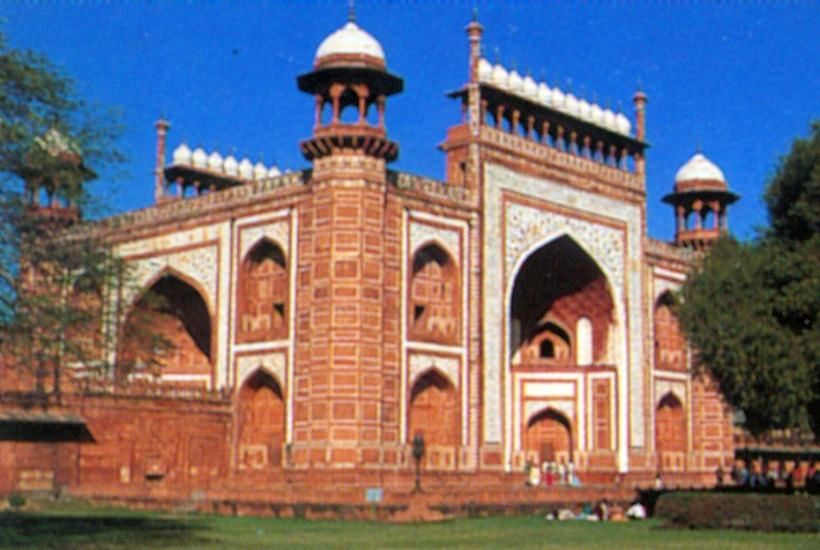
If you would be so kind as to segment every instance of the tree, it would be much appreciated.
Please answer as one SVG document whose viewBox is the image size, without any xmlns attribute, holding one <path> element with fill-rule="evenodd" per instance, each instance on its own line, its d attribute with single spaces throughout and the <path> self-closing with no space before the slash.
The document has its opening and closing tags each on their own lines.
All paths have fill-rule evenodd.
<svg viewBox="0 0 820 550">
<path fill-rule="evenodd" d="M 114 255 L 104 236 L 85 225 L 82 220 L 96 205 L 87 187 L 97 174 L 88 165 L 111 166 L 123 159 L 113 144 L 120 130 L 110 112 L 103 114 L 77 97 L 72 80 L 40 54 L 9 47 L 0 31 L 0 346 L 0 355 L 14 372 L 32 375 L 21 378 L 23 387 L 33 380 L 36 391 L 60 394 L 66 366 L 105 369 L 117 327 L 117 313 L 111 306 L 122 286 L 128 284 L 128 268 Z"/>
<path fill-rule="evenodd" d="M 699 269 L 682 288 L 677 312 L 685 332 L 696 350 L 696 369 L 708 371 L 714 376 L 728 402 L 744 412 L 746 428 L 755 436 L 772 429 L 812 430 L 820 435 L 820 365 L 820 330 L 816 323 L 820 300 L 820 124 L 815 122 L 810 138 L 796 140 L 790 153 L 782 159 L 765 192 L 771 225 L 750 243 L 739 243 L 726 236 L 714 246 Z"/>
</svg>

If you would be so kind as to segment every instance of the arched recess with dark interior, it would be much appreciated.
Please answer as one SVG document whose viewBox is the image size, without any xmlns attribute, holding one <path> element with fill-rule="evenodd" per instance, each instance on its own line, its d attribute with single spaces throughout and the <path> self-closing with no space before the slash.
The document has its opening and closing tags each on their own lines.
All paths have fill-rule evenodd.
<svg viewBox="0 0 820 550">
<path fill-rule="evenodd" d="M 536 463 L 549 462 L 568 462 L 573 459 L 573 439 L 571 423 L 566 416 L 552 408 L 547 408 L 532 416 L 526 423 L 524 433 L 524 448 L 529 456 L 536 456 Z"/>
<path fill-rule="evenodd" d="M 673 392 L 667 392 L 658 403 L 655 416 L 655 442 L 659 471 L 682 471 L 685 467 L 685 462 L 687 450 L 687 428 L 685 410 L 681 402 Z"/>
<path fill-rule="evenodd" d="M 459 419 L 458 398 L 456 390 L 450 381 L 435 369 L 431 369 L 417 379 L 411 390 L 408 420 L 408 442 L 419 433 L 423 436 L 428 450 L 427 461 L 428 466 L 453 467 L 455 460 L 455 450 L 459 440 Z"/>
<path fill-rule="evenodd" d="M 419 249 L 412 258 L 409 289 L 408 330 L 410 339 L 453 345 L 458 344 L 460 327 L 459 270 L 451 256 L 437 244 L 431 243 Z"/>
<path fill-rule="evenodd" d="M 274 377 L 264 370 L 258 369 L 246 379 L 239 392 L 238 405 L 238 427 L 239 431 L 238 442 L 237 462 L 239 469 L 247 469 L 256 470 L 268 468 L 277 468 L 282 466 L 282 449 L 285 438 L 285 406 L 283 392 Z"/>
<path fill-rule="evenodd" d="M 656 302 L 654 310 L 654 336 L 655 358 L 655 368 L 668 370 L 687 371 L 686 358 L 686 341 L 684 337 L 678 320 L 674 312 L 674 297 L 668 292 L 664 292 Z"/>
<path fill-rule="evenodd" d="M 212 321 L 207 304 L 200 293 L 189 283 L 173 273 L 166 273 L 158 278 L 139 298 L 126 317 L 121 334 L 121 342 L 118 361 L 121 375 L 133 373 L 211 375 L 212 337 Z"/>
<path fill-rule="evenodd" d="M 239 343 L 284 339 L 288 336 L 287 312 L 288 308 L 288 273 L 286 259 L 281 247 L 269 240 L 265 239 L 258 243 L 247 253 L 240 270 L 237 301 L 237 339 Z"/>
<path fill-rule="evenodd" d="M 509 351 L 512 365 L 578 365 L 578 351 L 573 344 L 572 328 L 578 325 L 579 320 L 587 319 L 591 325 L 592 361 L 599 364 L 608 362 L 608 338 L 613 319 L 613 301 L 606 277 L 592 258 L 570 237 L 562 236 L 545 244 L 530 254 L 521 266 L 514 283 L 510 302 Z"/>
</svg>

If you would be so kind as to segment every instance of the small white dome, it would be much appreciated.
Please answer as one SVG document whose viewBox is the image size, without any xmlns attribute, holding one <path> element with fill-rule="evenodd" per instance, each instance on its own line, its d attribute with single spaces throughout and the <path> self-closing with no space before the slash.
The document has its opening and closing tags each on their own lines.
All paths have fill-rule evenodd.
<svg viewBox="0 0 820 550">
<path fill-rule="evenodd" d="M 572 93 L 568 93 L 565 97 L 565 110 L 570 114 L 574 116 L 579 116 L 579 104 L 578 100 Z"/>
<path fill-rule="evenodd" d="M 248 158 L 243 158 L 239 164 L 238 168 L 240 177 L 244 179 L 253 179 L 253 165 Z"/>
<path fill-rule="evenodd" d="M 492 76 L 492 80 L 493 84 L 502 88 L 506 87 L 508 78 L 508 74 L 505 68 L 501 64 L 497 64 L 493 66 Z"/>
<path fill-rule="evenodd" d="M 493 67 L 487 59 L 481 58 L 478 63 L 478 78 L 480 82 L 489 82 L 492 78 Z"/>
<path fill-rule="evenodd" d="M 253 171 L 253 175 L 255 180 L 260 180 L 265 178 L 267 174 L 267 168 L 262 162 L 258 162 L 254 167 Z"/>
<path fill-rule="evenodd" d="M 172 155 L 172 163 L 176 165 L 187 165 L 191 163 L 192 152 L 188 146 L 184 142 L 175 149 Z"/>
<path fill-rule="evenodd" d="M 552 91 L 546 83 L 542 82 L 538 85 L 538 99 L 540 103 L 547 106 L 551 105 L 552 97 Z"/>
<path fill-rule="evenodd" d="M 625 135 L 629 135 L 631 130 L 631 124 L 628 118 L 623 113 L 619 112 L 616 116 L 616 127 L 619 132 Z"/>
<path fill-rule="evenodd" d="M 274 165 L 269 168 L 268 173 L 268 177 L 276 177 L 281 175 L 281 173 L 277 166 Z"/>
<path fill-rule="evenodd" d="M 538 88 L 536 83 L 531 76 L 528 75 L 523 78 L 523 91 L 524 95 L 531 99 L 537 100 L 538 94 Z"/>
<path fill-rule="evenodd" d="M 701 153 L 697 153 L 688 160 L 677 172 L 675 178 L 675 182 L 679 182 L 693 180 L 711 180 L 715 181 L 726 182 L 723 172 L 718 166 Z"/>
<path fill-rule="evenodd" d="M 194 167 L 203 168 L 207 168 L 207 162 L 208 158 L 206 152 L 200 146 L 193 151 L 192 156 L 192 163 Z"/>
<path fill-rule="evenodd" d="M 365 55 L 385 62 L 385 55 L 382 46 L 373 36 L 359 27 L 355 22 L 349 21 L 341 28 L 327 36 L 316 50 L 315 63 L 319 63 L 322 58 L 333 55 Z"/>
<path fill-rule="evenodd" d="M 225 173 L 232 176 L 236 176 L 238 173 L 238 164 L 236 158 L 232 155 L 228 155 L 224 160 L 223 164 Z"/>
<path fill-rule="evenodd" d="M 593 103 L 590 108 L 590 118 L 592 122 L 599 125 L 603 124 L 603 120 L 604 114 L 603 109 L 597 103 Z"/>
<path fill-rule="evenodd" d="M 217 172 L 221 172 L 223 168 L 223 158 L 219 152 L 213 151 L 208 157 L 208 169 Z"/>
<path fill-rule="evenodd" d="M 606 109 L 603 114 L 603 118 L 602 122 L 605 127 L 615 130 L 617 128 L 615 124 L 616 118 L 615 113 L 609 109 Z"/>
<path fill-rule="evenodd" d="M 578 114 L 580 118 L 587 121 L 591 120 L 591 106 L 586 99 L 580 99 L 578 103 Z"/>
<path fill-rule="evenodd" d="M 508 90 L 517 93 L 521 92 L 523 88 L 523 81 L 520 74 L 514 69 L 509 72 L 507 83 Z"/>
<path fill-rule="evenodd" d="M 562 111 L 566 111 L 565 102 L 565 95 L 556 85 L 552 90 L 552 105 L 557 109 Z"/>
</svg>

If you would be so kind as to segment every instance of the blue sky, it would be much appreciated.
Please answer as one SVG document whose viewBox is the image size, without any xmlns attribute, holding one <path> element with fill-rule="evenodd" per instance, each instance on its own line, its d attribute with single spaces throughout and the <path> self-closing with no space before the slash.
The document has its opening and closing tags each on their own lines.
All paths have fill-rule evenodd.
<svg viewBox="0 0 820 550">
<path fill-rule="evenodd" d="M 672 212 L 659 198 L 671 189 L 675 171 L 701 146 L 703 152 L 721 166 L 732 188 L 744 196 L 730 211 L 730 227 L 743 238 L 767 220 L 761 197 L 764 183 L 795 137 L 808 134 L 810 120 L 820 118 L 820 2 L 709 2 L 517 2 L 477 2 L 488 57 L 563 87 L 617 109 L 619 102 L 632 117 L 631 97 L 639 80 L 649 97 L 647 116 L 649 232 L 667 240 L 674 233 Z M 98 187 L 116 212 L 148 205 L 153 201 L 154 120 L 163 112 L 171 121 L 170 148 L 184 140 L 190 145 L 277 163 L 282 168 L 298 169 L 309 165 L 299 154 L 298 141 L 311 134 L 313 100 L 296 89 L 295 77 L 311 68 L 315 49 L 325 36 L 346 22 L 346 1 L 188 2 L 154 1 L 6 2 L 0 8 L 11 45 L 42 51 L 77 80 L 82 96 L 99 104 L 121 106 L 126 132 L 117 145 L 129 156 L 125 177 L 105 179 Z M 474 3 L 440 0 L 433 2 L 357 1 L 358 22 L 384 45 L 389 70 L 405 78 L 405 91 L 387 102 L 388 134 L 402 146 L 395 168 L 442 179 L 445 159 L 437 149 L 448 127 L 461 119 L 458 105 L 443 94 L 464 84 L 467 73 L 467 43 L 464 31 Z"/>
</svg>

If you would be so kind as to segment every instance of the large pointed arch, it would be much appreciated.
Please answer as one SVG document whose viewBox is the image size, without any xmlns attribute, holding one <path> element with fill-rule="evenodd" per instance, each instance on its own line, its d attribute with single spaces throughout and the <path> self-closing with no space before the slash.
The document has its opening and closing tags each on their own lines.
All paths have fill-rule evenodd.
<svg viewBox="0 0 820 550">
<path fill-rule="evenodd" d="M 552 407 L 545 407 L 531 416 L 525 423 L 523 447 L 529 456 L 535 455 L 537 459 L 536 463 L 548 462 L 573 461 L 574 442 L 572 425 L 569 419 L 562 413 Z"/>
<path fill-rule="evenodd" d="M 213 319 L 203 295 L 188 281 L 173 271 L 167 270 L 157 276 L 150 285 L 137 298 L 127 314 L 121 329 L 118 359 L 118 370 L 121 375 L 139 372 L 167 375 L 187 375 L 201 378 L 212 375 L 213 339 Z"/>
<path fill-rule="evenodd" d="M 556 362 L 557 357 L 543 357 L 540 348 L 541 342 L 549 337 L 547 333 L 553 327 L 575 327 L 580 319 L 588 319 L 591 325 L 592 347 L 592 360 L 599 363 L 611 361 L 608 355 L 609 347 L 610 329 L 617 317 L 613 295 L 606 275 L 587 251 L 568 235 L 562 235 L 536 247 L 523 260 L 512 281 L 509 301 L 508 352 L 513 364 L 526 362 L 547 363 Z M 570 349 L 566 363 L 576 364 L 576 350 Z M 571 330 L 562 329 L 564 334 L 572 334 Z M 570 345 L 571 339 L 566 337 L 565 342 Z"/>
<path fill-rule="evenodd" d="M 413 255 L 410 262 L 408 289 L 408 335 L 410 339 L 451 345 L 458 344 L 459 340 L 461 321 L 460 278 L 458 265 L 446 248 L 433 241 L 419 247 Z"/>
<path fill-rule="evenodd" d="M 243 383 L 238 393 L 237 406 L 238 427 L 237 446 L 237 465 L 240 470 L 262 470 L 282 467 L 282 450 L 285 439 L 285 425 L 286 419 L 284 393 L 280 384 L 266 369 L 259 368 L 248 376 Z"/>
<path fill-rule="evenodd" d="M 288 335 L 289 281 L 287 260 L 283 248 L 272 240 L 263 238 L 248 251 L 241 263 L 237 288 L 237 321 L 236 338 L 239 343 L 286 339 Z"/>
</svg>

